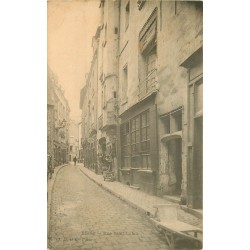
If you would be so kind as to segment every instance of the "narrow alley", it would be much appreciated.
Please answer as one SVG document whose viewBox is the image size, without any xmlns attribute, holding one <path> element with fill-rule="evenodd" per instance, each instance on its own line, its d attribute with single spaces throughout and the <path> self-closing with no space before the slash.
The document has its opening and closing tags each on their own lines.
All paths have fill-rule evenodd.
<svg viewBox="0 0 250 250">
<path fill-rule="evenodd" d="M 137 249 L 160 249 L 168 249 L 162 235 L 156 231 L 145 216 L 116 197 L 110 194 L 98 186 L 81 173 L 79 169 L 72 165 L 68 165 L 60 170 L 57 175 L 52 194 L 52 198 L 49 234 L 49 243 L 50 249 L 57 250 L 61 250 L 66 249 L 70 250 L 79 249 Z"/>
</svg>

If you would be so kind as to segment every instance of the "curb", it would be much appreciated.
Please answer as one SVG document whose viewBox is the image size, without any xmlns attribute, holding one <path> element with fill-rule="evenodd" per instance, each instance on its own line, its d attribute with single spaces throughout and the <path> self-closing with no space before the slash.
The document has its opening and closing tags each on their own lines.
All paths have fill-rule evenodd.
<svg viewBox="0 0 250 250">
<path fill-rule="evenodd" d="M 129 200 L 121 195 L 116 193 L 115 191 L 110 188 L 106 186 L 104 186 L 86 173 L 79 167 L 79 170 L 89 179 L 106 191 L 110 193 L 115 196 L 121 200 L 125 202 L 132 207 L 136 209 L 141 213 L 146 216 L 149 222 L 153 225 L 155 225 L 155 223 L 149 218 L 153 218 L 155 216 L 151 212 L 144 208 Z M 203 217 L 202 213 L 198 211 L 194 210 L 183 205 L 181 205 L 178 207 L 186 212 L 193 215 L 199 219 L 202 219 Z M 171 202 L 170 199 L 169 201 Z M 167 200 L 166 198 L 165 200 Z"/>
<path fill-rule="evenodd" d="M 63 164 L 63 165 L 56 167 L 54 171 L 54 175 L 52 177 L 47 183 L 47 233 L 49 236 L 49 227 L 51 210 L 51 203 L 52 193 L 54 186 L 55 181 L 58 173 L 62 168 L 68 165 L 69 164 Z"/>
</svg>

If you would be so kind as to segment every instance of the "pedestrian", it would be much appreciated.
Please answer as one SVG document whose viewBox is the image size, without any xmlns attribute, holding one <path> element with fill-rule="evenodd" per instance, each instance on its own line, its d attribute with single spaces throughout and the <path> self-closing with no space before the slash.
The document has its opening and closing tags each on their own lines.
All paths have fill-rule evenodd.
<svg viewBox="0 0 250 250">
<path fill-rule="evenodd" d="M 76 156 L 73 158 L 74 164 L 76 167 L 76 163 L 77 159 Z"/>
</svg>

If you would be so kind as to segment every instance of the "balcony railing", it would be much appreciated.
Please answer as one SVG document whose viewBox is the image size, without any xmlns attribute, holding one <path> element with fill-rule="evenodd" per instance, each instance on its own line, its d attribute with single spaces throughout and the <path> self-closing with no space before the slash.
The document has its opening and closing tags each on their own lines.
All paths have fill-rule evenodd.
<svg viewBox="0 0 250 250">
<path fill-rule="evenodd" d="M 150 72 L 150 73 L 144 80 L 139 83 L 138 90 L 139 93 L 138 94 L 139 100 L 143 98 L 149 94 L 157 90 L 157 84 L 158 82 L 156 76 L 156 69 Z"/>
</svg>

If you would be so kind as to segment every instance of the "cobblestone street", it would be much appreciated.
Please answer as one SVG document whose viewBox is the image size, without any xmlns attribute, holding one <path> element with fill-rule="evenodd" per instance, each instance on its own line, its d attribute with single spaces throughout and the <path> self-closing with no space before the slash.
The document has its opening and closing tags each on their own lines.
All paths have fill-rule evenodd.
<svg viewBox="0 0 250 250">
<path fill-rule="evenodd" d="M 98 186 L 81 173 L 77 167 L 70 165 L 63 168 L 59 171 L 53 188 L 52 197 L 49 234 L 49 248 L 53 250 L 61 250 L 66 249 L 70 250 L 79 249 L 136 249 L 160 249 L 168 249 L 162 237 L 149 222 L 148 218 L 116 197 L 110 194 Z"/>
</svg>

